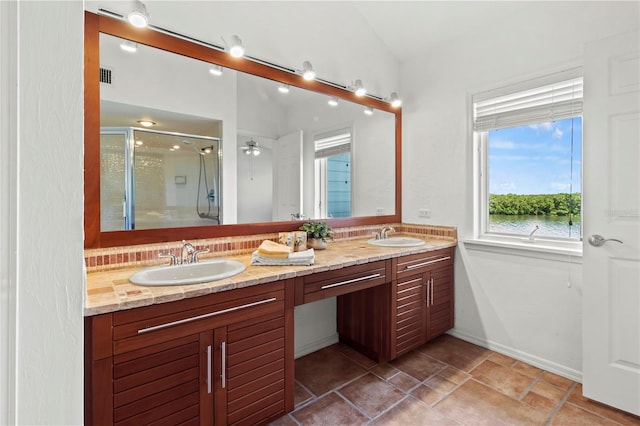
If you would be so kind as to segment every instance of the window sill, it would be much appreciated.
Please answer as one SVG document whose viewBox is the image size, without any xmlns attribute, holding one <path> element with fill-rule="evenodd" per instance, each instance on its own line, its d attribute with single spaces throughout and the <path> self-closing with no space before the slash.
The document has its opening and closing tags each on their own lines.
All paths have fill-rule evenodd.
<svg viewBox="0 0 640 426">
<path fill-rule="evenodd" d="M 539 239 L 535 239 L 531 242 L 525 237 L 514 237 L 492 236 L 473 239 L 460 239 L 459 241 L 463 243 L 466 249 L 473 250 L 477 250 L 504 254 L 521 256 L 573 263 L 582 263 L 582 241 L 563 241 Z"/>
</svg>

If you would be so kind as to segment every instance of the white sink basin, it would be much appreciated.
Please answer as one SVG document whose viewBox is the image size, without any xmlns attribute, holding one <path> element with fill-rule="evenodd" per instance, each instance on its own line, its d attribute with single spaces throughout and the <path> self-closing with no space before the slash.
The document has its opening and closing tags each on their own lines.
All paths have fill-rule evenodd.
<svg viewBox="0 0 640 426">
<path fill-rule="evenodd" d="M 391 237 L 383 239 L 371 239 L 366 242 L 372 245 L 387 247 L 412 247 L 424 245 L 425 241 L 418 238 L 408 237 Z"/>
<path fill-rule="evenodd" d="M 149 286 L 163 286 L 195 284 L 214 281 L 230 277 L 242 272 L 246 269 L 245 265 L 237 261 L 222 258 L 202 261 L 195 263 L 183 265 L 177 265 L 171 266 L 167 265 L 150 267 L 139 270 L 130 277 L 129 281 L 134 284 Z"/>
</svg>

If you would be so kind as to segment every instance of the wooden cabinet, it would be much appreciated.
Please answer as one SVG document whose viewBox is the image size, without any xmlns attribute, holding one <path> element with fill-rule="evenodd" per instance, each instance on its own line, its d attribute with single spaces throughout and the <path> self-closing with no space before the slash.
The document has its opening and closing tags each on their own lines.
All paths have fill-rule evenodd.
<svg viewBox="0 0 640 426">
<path fill-rule="evenodd" d="M 381 260 L 324 272 L 317 273 L 296 278 L 296 305 L 307 303 L 354 292 L 378 286 L 387 283 L 390 279 L 390 262 Z"/>
<path fill-rule="evenodd" d="M 442 334 L 454 326 L 453 263 L 453 247 L 441 250 L 393 258 L 394 281 L 392 282 L 391 309 L 391 360 L 407 352 Z"/>
<path fill-rule="evenodd" d="M 391 260 L 381 260 L 313 274 L 296 278 L 296 304 L 308 303 L 331 297 L 337 297 L 337 325 L 340 341 L 354 348 L 377 362 L 382 362 L 387 360 L 389 340 L 388 335 L 389 289 Z"/>
<path fill-rule="evenodd" d="M 293 409 L 293 298 L 286 299 L 286 285 L 293 287 L 293 280 L 271 283 L 173 302 L 89 317 L 85 321 L 86 366 L 85 424 L 139 425 L 152 423 L 167 424 L 260 424 L 276 419 Z"/>
</svg>

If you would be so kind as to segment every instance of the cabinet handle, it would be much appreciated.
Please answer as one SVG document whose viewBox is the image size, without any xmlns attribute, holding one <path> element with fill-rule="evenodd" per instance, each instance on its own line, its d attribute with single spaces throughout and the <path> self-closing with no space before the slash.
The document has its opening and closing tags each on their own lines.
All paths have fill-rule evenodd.
<svg viewBox="0 0 640 426">
<path fill-rule="evenodd" d="M 223 341 L 221 344 L 221 365 L 222 363 L 221 372 L 221 387 L 224 389 L 226 386 L 226 342 Z"/>
<path fill-rule="evenodd" d="M 431 282 L 432 281 L 428 280 L 426 282 L 426 306 L 429 307 L 430 305 L 430 286 Z"/>
<path fill-rule="evenodd" d="M 450 260 L 450 256 L 446 256 L 448 257 L 444 257 L 429 261 L 413 265 L 410 265 L 406 267 L 407 270 L 425 266 L 439 262 L 443 261 Z"/>
<path fill-rule="evenodd" d="M 433 294 L 434 290 L 434 280 L 432 277 L 430 280 L 430 288 L 431 298 L 430 305 L 431 307 L 434 303 L 434 298 Z"/>
<path fill-rule="evenodd" d="M 141 334 L 166 328 L 173 326 L 182 324 L 194 321 L 201 319 L 215 316 L 231 312 L 276 301 L 277 300 L 276 296 L 271 298 L 259 301 L 246 304 L 213 312 L 166 323 L 141 329 L 138 330 L 138 334 Z"/>
<path fill-rule="evenodd" d="M 364 281 L 375 278 L 381 277 L 381 273 L 375 273 L 377 274 L 373 274 L 366 276 L 349 280 L 343 281 L 337 283 L 326 285 L 321 287 L 322 290 L 330 288 L 358 282 Z"/>
<path fill-rule="evenodd" d="M 212 389 L 211 375 L 212 367 L 212 356 L 211 352 L 212 350 L 212 346 L 208 344 L 207 349 L 207 393 L 211 395 Z"/>
</svg>

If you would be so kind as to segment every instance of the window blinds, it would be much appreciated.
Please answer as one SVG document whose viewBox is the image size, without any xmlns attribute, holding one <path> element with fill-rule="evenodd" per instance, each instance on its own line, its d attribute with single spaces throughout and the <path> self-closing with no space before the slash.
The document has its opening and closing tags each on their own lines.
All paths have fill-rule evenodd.
<svg viewBox="0 0 640 426">
<path fill-rule="evenodd" d="M 315 141 L 315 158 L 322 158 L 349 153 L 351 149 L 351 133 L 347 130 L 343 130 L 330 135 L 320 135 Z"/>
<path fill-rule="evenodd" d="M 539 86 L 519 90 L 504 94 L 497 95 L 500 91 L 492 92 L 498 96 L 490 97 L 488 93 L 473 95 L 474 131 L 485 131 L 563 119 L 582 114 L 583 104 L 583 77 L 577 77 Z M 502 92 L 509 91 L 506 87 Z"/>
</svg>

